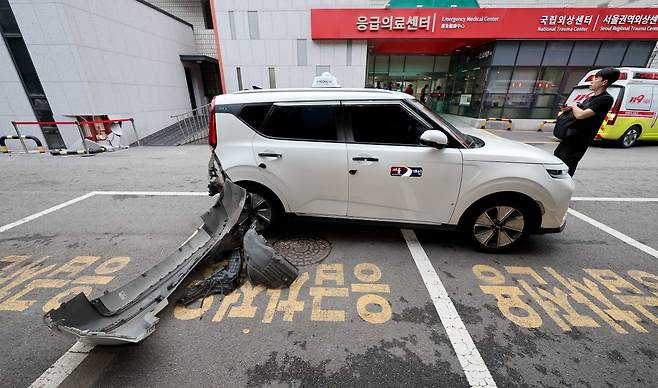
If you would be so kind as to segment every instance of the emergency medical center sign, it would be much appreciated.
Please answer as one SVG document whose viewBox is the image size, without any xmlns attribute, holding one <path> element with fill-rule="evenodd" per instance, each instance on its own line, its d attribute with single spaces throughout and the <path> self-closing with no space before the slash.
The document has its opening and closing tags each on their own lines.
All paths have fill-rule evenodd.
<svg viewBox="0 0 658 388">
<path fill-rule="evenodd" d="M 658 9 L 644 8 L 485 8 L 439 9 L 416 8 L 412 9 L 311 9 L 312 40 L 329 39 L 429 39 L 433 38 L 448 39 L 597 39 L 658 39 Z"/>
</svg>

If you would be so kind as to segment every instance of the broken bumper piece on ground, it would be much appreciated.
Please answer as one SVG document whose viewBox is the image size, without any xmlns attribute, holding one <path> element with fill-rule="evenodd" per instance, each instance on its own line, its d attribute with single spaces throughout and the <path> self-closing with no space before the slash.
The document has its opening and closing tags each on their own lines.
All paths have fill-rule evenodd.
<svg viewBox="0 0 658 388">
<path fill-rule="evenodd" d="M 206 258 L 221 250 L 233 240 L 231 233 L 238 222 L 246 196 L 245 190 L 227 180 L 216 204 L 202 216 L 204 223 L 191 237 L 170 256 L 127 284 L 117 289 L 91 301 L 82 293 L 45 315 L 44 320 L 50 329 L 77 337 L 80 341 L 91 344 L 114 345 L 140 342 L 155 330 L 155 325 L 159 319 L 155 316 L 168 304 L 167 299 L 197 265 Z"/>
<path fill-rule="evenodd" d="M 246 272 L 251 282 L 255 284 L 261 284 L 269 288 L 277 288 L 288 287 L 298 276 L 299 270 L 283 256 L 277 253 L 268 243 L 266 239 L 256 232 L 255 227 L 251 227 L 244 235 L 242 246 L 232 252 L 227 265 L 218 269 L 205 279 L 195 282 L 177 302 L 186 306 L 199 299 L 204 300 L 208 295 L 215 294 L 228 295 L 240 286 L 244 279 L 243 264 L 243 257 L 247 258 Z"/>
<path fill-rule="evenodd" d="M 261 284 L 269 288 L 275 288 L 288 287 L 298 276 L 298 268 L 290 262 L 267 243 L 266 239 L 257 233 L 253 227 L 244 234 L 243 247 L 247 262 L 247 272 L 251 281 L 257 284 Z"/>
</svg>

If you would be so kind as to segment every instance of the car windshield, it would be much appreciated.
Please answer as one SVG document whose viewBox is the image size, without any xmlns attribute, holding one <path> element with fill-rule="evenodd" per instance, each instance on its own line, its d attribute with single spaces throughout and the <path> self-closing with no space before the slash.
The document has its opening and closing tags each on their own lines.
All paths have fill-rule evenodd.
<svg viewBox="0 0 658 388">
<path fill-rule="evenodd" d="M 474 147 L 475 141 L 469 136 L 461 132 L 449 122 L 435 113 L 417 100 L 415 99 L 408 99 L 404 101 L 407 101 L 414 108 L 422 112 L 426 116 L 433 120 L 437 124 L 442 128 L 449 132 L 459 142 L 464 145 L 468 148 Z"/>
</svg>

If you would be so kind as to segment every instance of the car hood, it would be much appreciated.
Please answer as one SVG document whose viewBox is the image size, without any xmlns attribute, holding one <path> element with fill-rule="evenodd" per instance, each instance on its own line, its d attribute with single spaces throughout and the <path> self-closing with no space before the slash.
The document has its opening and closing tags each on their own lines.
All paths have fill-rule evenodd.
<svg viewBox="0 0 658 388">
<path fill-rule="evenodd" d="M 481 130 L 475 129 L 462 129 L 463 133 L 479 138 L 484 141 L 485 145 L 479 148 L 465 149 L 462 150 L 464 161 L 482 161 L 533 164 L 562 164 L 563 162 L 552 154 L 533 146 L 516 141 L 505 139 Z"/>
</svg>

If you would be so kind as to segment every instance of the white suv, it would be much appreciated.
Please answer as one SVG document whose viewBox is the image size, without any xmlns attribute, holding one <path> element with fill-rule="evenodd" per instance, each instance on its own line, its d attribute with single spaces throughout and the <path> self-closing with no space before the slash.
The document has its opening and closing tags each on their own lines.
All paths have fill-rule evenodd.
<svg viewBox="0 0 658 388">
<path fill-rule="evenodd" d="M 375 89 L 280 89 L 245 91 L 217 96 L 213 100 L 209 142 L 229 178 L 251 193 L 247 207 L 265 229 L 285 212 L 298 215 L 384 222 L 411 227 L 422 225 L 464 230 L 479 249 L 494 252 L 510 249 L 530 233 L 560 232 L 563 228 L 574 184 L 567 172 L 567 166 L 552 155 L 530 146 L 489 135 L 482 131 L 462 133 L 407 94 Z"/>
</svg>

